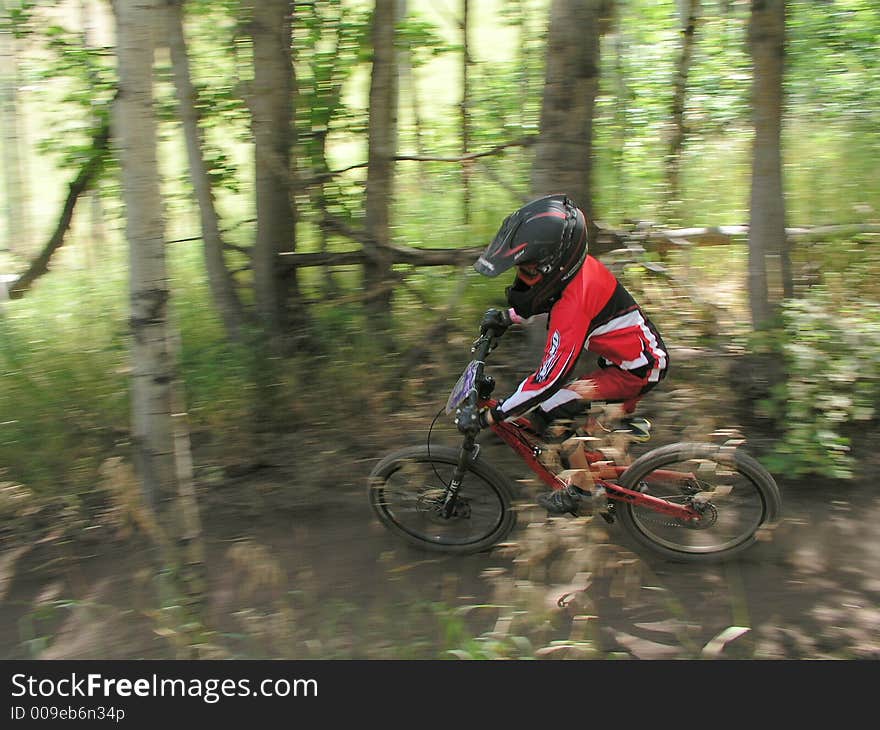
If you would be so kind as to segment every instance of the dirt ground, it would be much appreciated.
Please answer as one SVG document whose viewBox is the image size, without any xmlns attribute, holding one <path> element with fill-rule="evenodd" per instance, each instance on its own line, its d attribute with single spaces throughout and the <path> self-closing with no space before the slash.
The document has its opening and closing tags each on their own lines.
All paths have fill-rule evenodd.
<svg viewBox="0 0 880 730">
<path fill-rule="evenodd" d="M 600 655 L 642 658 L 880 658 L 880 499 L 868 485 L 783 485 L 786 514 L 771 541 L 758 544 L 734 563 L 691 567 L 628 551 L 616 526 L 594 525 L 593 541 L 611 546 L 603 565 L 565 587 L 551 580 L 539 582 L 548 611 L 566 619 L 572 608 L 553 605 L 571 590 L 587 602 L 593 619 L 591 636 Z M 209 524 L 209 613 L 215 626 L 224 626 L 232 655 L 280 658 L 381 658 L 426 652 L 442 645 L 440 634 L 448 629 L 429 608 L 441 604 L 467 615 L 486 614 L 486 621 L 473 624 L 474 630 L 491 631 L 498 611 L 475 608 L 492 604 L 496 592 L 487 575 L 515 575 L 514 558 L 503 550 L 461 558 L 438 556 L 405 546 L 378 525 L 362 495 L 348 494 L 324 510 L 298 509 L 270 521 Z M 173 631 L 155 613 L 146 565 L 133 545 L 120 544 L 78 559 L 58 560 L 56 568 L 21 557 L 21 570 L 2 587 L 2 658 L 155 658 L 175 655 Z M 520 523 L 510 540 L 523 539 L 530 525 Z M 289 601 L 287 615 L 280 609 L 282 596 Z M 286 630 L 272 624 L 286 621 L 295 624 Z"/>
<path fill-rule="evenodd" d="M 201 618 L 194 618 L 185 601 L 158 578 L 136 533 L 73 543 L 50 541 L 7 549 L 0 556 L 0 658 L 110 659 L 183 657 L 352 659 L 486 657 L 494 655 L 600 659 L 754 659 L 880 659 L 880 497 L 869 477 L 855 482 L 778 480 L 783 496 L 783 518 L 770 538 L 730 563 L 697 567 L 667 562 L 629 547 L 620 527 L 597 520 L 546 520 L 531 506 L 536 486 L 521 485 L 522 514 L 508 545 L 476 556 L 447 557 L 407 547 L 377 523 L 366 499 L 366 474 L 391 444 L 353 444 L 355 459 L 327 455 L 320 484 L 295 484 L 295 463 L 267 465 L 212 485 L 204 506 L 206 600 Z M 643 412 L 654 421 L 659 443 L 710 434 L 728 426 L 730 406 L 712 387 L 712 373 L 705 374 L 707 383 L 668 388 L 663 398 L 646 400 Z M 489 445 L 485 454 L 516 481 L 523 471 L 511 455 Z M 412 432 L 404 440 L 415 444 L 425 433 Z M 439 425 L 434 438 L 452 438 Z"/>
</svg>

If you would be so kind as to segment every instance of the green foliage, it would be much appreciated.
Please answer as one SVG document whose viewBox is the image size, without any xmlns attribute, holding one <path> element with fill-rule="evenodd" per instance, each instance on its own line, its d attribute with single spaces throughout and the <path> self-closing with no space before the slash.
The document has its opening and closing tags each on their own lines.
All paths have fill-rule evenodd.
<svg viewBox="0 0 880 730">
<path fill-rule="evenodd" d="M 325 139 L 333 123 L 343 127 L 354 123 L 365 128 L 365 118 L 343 103 L 342 92 L 346 83 L 360 63 L 368 59 L 369 15 L 364 9 L 354 10 L 345 7 L 341 0 L 305 6 L 294 27 L 297 64 L 297 114 L 298 136 L 307 160 L 314 168 L 321 169 L 325 152 Z"/>
<path fill-rule="evenodd" d="M 413 68 L 420 68 L 432 59 L 455 49 L 449 44 L 439 35 L 437 26 L 424 18 L 417 12 L 410 11 L 407 16 L 399 21 L 396 42 L 400 50 L 408 52 L 409 62 Z"/>
<path fill-rule="evenodd" d="M 854 436 L 877 424 L 880 417 L 877 408 L 880 401 L 880 304 L 866 301 L 854 302 L 841 299 L 824 287 L 817 287 L 806 298 L 791 300 L 785 304 L 782 329 L 771 336 L 765 347 L 785 360 L 786 380 L 775 387 L 771 397 L 760 405 L 764 414 L 774 418 L 782 430 L 782 435 L 767 465 L 791 476 L 818 474 L 840 478 L 853 478 L 857 463 L 852 447 Z"/>
<path fill-rule="evenodd" d="M 32 32 L 31 38 L 42 43 L 47 51 L 46 60 L 32 72 L 41 100 L 50 111 L 51 133 L 39 140 L 39 149 L 44 153 L 57 155 L 62 167 L 75 167 L 81 165 L 84 149 L 100 118 L 110 113 L 110 106 L 117 87 L 112 48 L 84 46 L 81 34 L 59 24 L 50 24 Z"/>
<path fill-rule="evenodd" d="M 787 183 L 790 190 L 789 219 L 800 225 L 857 221 L 876 216 L 880 203 L 876 172 L 880 143 L 876 121 L 880 113 L 880 96 L 876 82 L 880 69 L 880 59 L 876 51 L 880 38 L 880 9 L 869 0 L 836 0 L 824 3 L 796 0 L 789 4 L 786 88 L 789 123 L 785 141 L 788 161 Z"/>
<path fill-rule="evenodd" d="M 880 39 L 880 8 L 870 0 L 835 0 L 821 4 L 808 0 L 791 0 L 788 19 L 790 63 L 787 84 L 790 106 L 796 112 L 834 122 L 843 117 L 855 121 L 865 132 L 876 128 L 876 116 L 880 103 L 880 93 L 875 82 L 880 66 L 876 47 Z"/>
<path fill-rule="evenodd" d="M 636 2 L 623 4 L 612 32 L 603 39 L 600 95 L 597 99 L 595 201 L 599 219 L 615 224 L 627 219 L 657 220 L 663 218 L 664 163 L 667 153 L 676 60 L 680 51 L 680 22 L 675 1 L 652 3 Z M 694 53 L 688 76 L 685 115 L 686 138 L 682 174 L 682 222 L 699 226 L 708 221 L 740 223 L 747 195 L 747 180 L 742 173 L 742 155 L 748 139 L 750 62 L 744 45 L 746 14 L 740 11 L 727 15 L 704 3 L 697 26 Z"/>
<path fill-rule="evenodd" d="M 4 14 L 0 16 L 0 32 L 9 32 L 19 39 L 26 38 L 33 30 L 33 11 L 37 4 L 36 0 L 7 0 L 3 6 Z"/>
</svg>

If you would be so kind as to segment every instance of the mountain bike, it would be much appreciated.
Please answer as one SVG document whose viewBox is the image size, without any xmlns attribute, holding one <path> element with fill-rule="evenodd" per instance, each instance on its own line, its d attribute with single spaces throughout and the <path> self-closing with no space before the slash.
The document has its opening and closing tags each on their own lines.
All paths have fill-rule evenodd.
<svg viewBox="0 0 880 730">
<path fill-rule="evenodd" d="M 682 441 L 650 450 L 624 465 L 602 451 L 587 448 L 593 505 L 607 522 L 620 525 L 638 545 L 670 560 L 692 562 L 727 559 L 742 552 L 757 540 L 761 530 L 773 526 L 781 510 L 781 496 L 774 478 L 756 459 L 737 446 Z M 485 458 L 477 439 L 479 428 L 458 427 L 463 439 L 459 448 L 428 444 L 400 449 L 386 455 L 374 466 L 369 477 L 369 500 L 380 522 L 409 543 L 432 551 L 465 554 L 488 550 L 508 538 L 516 523 L 515 492 L 508 478 Z M 566 487 L 566 481 L 542 458 L 553 445 L 584 432 L 582 425 L 563 428 L 562 434 L 549 435 L 525 417 L 493 424 L 490 429 L 522 459 L 527 467 L 552 490 Z M 448 396 L 445 414 L 458 413 L 463 404 L 491 407 L 498 403 L 491 396 L 496 381 L 484 371 L 488 356 L 498 343 L 492 332 L 479 335 L 470 348 L 473 356 Z M 612 430 L 622 439 L 644 440 L 650 431 L 631 421 Z"/>
</svg>

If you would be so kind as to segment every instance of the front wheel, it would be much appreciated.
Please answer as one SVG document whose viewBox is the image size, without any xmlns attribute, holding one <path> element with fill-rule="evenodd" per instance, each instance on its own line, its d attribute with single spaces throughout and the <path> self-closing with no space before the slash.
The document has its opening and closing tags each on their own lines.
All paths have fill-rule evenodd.
<svg viewBox="0 0 880 730">
<path fill-rule="evenodd" d="M 638 543 L 669 559 L 690 562 L 725 559 L 742 552 L 756 541 L 759 531 L 777 521 L 781 506 L 780 494 L 773 476 L 751 456 L 737 449 L 710 444 L 692 443 L 677 443 L 653 450 L 636 459 L 623 474 L 619 482 L 621 486 L 679 504 L 691 504 L 701 515 L 700 520 L 682 521 L 633 504 L 617 502 L 614 509 L 622 525 Z"/>
<path fill-rule="evenodd" d="M 384 526 L 413 545 L 433 551 L 462 554 L 484 551 L 506 538 L 515 525 L 516 515 L 512 508 L 512 493 L 504 475 L 479 459 L 469 462 L 452 516 L 445 516 L 442 509 L 446 490 L 459 459 L 459 450 L 447 447 L 415 446 L 387 454 L 373 469 L 369 478 L 369 494 L 371 507 Z"/>
</svg>

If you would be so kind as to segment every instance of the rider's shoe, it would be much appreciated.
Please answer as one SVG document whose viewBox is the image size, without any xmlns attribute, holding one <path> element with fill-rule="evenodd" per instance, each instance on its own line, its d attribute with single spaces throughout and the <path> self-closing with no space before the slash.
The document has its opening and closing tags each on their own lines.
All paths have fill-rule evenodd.
<svg viewBox="0 0 880 730">
<path fill-rule="evenodd" d="M 576 517 L 582 498 L 591 497 L 591 493 L 583 490 L 573 485 L 567 485 L 569 486 L 538 495 L 537 502 L 540 506 L 547 510 L 548 514 L 553 515 L 571 514 Z"/>
<path fill-rule="evenodd" d="M 624 434 L 636 441 L 643 442 L 650 440 L 651 436 L 651 423 L 647 419 L 639 417 L 628 417 L 622 419 L 619 426 L 614 432 Z"/>
</svg>

